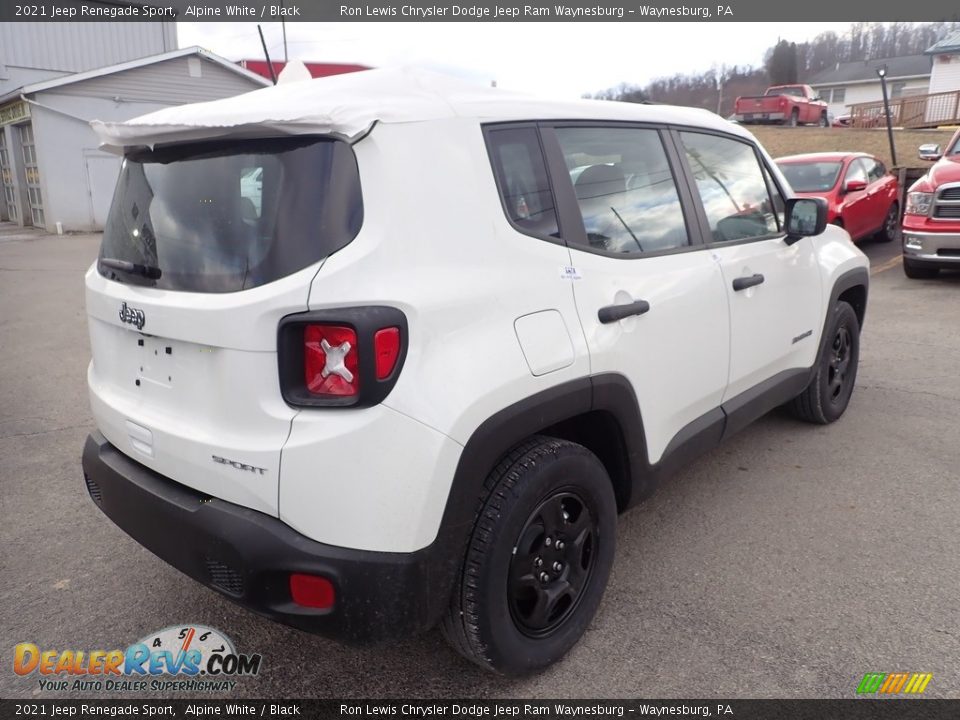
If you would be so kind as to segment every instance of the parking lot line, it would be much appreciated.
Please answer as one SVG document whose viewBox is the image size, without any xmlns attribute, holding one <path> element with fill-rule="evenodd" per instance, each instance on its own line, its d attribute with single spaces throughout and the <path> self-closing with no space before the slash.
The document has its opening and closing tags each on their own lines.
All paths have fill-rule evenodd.
<svg viewBox="0 0 960 720">
<path fill-rule="evenodd" d="M 871 275 L 875 275 L 898 266 L 902 263 L 902 255 L 898 255 L 875 267 L 871 268 Z"/>
</svg>

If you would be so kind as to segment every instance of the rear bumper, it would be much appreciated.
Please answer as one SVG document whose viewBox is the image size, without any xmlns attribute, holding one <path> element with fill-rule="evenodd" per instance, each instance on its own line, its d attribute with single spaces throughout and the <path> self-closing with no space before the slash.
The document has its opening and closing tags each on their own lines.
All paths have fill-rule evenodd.
<svg viewBox="0 0 960 720">
<path fill-rule="evenodd" d="M 753 122 L 757 123 L 770 122 L 781 122 L 786 119 L 786 115 L 782 112 L 769 112 L 760 111 L 753 113 L 737 113 L 736 118 L 738 122 Z"/>
<path fill-rule="evenodd" d="M 903 228 L 903 255 L 914 264 L 949 268 L 951 267 L 960 268 L 960 233 L 947 232 L 937 233 L 915 231 L 908 228 Z"/>
<path fill-rule="evenodd" d="M 310 540 L 277 519 L 238 505 L 212 498 L 182 486 L 133 461 L 113 447 L 98 431 L 89 436 L 83 450 L 83 469 L 88 491 L 97 506 L 118 526 L 148 550 L 187 575 L 250 610 L 293 627 L 355 644 L 416 634 L 434 625 L 447 603 L 449 583 L 435 544 L 414 553 L 382 553 L 334 547 Z M 336 590 L 336 603 L 331 609 L 319 610 L 299 607 L 290 600 L 289 574 L 293 572 L 321 575 L 331 580 Z"/>
</svg>

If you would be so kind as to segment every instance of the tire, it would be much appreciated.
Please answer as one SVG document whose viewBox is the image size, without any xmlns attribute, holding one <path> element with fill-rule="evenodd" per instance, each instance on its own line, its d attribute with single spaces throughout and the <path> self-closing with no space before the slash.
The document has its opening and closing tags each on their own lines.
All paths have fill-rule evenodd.
<svg viewBox="0 0 960 720">
<path fill-rule="evenodd" d="M 787 121 L 788 127 L 798 127 L 799 113 L 798 109 L 794 108 L 791 113 L 790 117 Z"/>
<path fill-rule="evenodd" d="M 826 113 L 822 113 L 820 117 L 819 123 L 818 123 L 821 128 L 828 128 L 829 124 L 828 118 Z"/>
<path fill-rule="evenodd" d="M 859 323 L 855 312 L 848 303 L 841 301 L 836 304 L 825 328 L 826 340 L 821 353 L 817 360 L 816 372 L 805 390 L 788 405 L 790 409 L 799 419 L 816 424 L 828 424 L 840 419 L 847 407 L 855 385 L 859 356 Z"/>
<path fill-rule="evenodd" d="M 603 465 L 588 449 L 574 443 L 537 435 L 505 455 L 484 483 L 487 494 L 478 513 L 449 607 L 440 628 L 453 648 L 480 667 L 505 675 L 522 675 L 541 670 L 561 658 L 578 641 L 595 614 L 607 584 L 615 549 L 616 503 L 611 482 Z"/>
<path fill-rule="evenodd" d="M 905 256 L 903 259 L 903 270 L 907 278 L 914 279 L 931 279 L 936 277 L 939 272 L 939 268 L 926 266 L 922 266 L 911 263 Z"/>
<path fill-rule="evenodd" d="M 875 235 L 876 240 L 880 242 L 891 242 L 896 238 L 899 221 L 899 206 L 897 202 L 893 202 L 889 208 L 882 227 Z"/>
</svg>

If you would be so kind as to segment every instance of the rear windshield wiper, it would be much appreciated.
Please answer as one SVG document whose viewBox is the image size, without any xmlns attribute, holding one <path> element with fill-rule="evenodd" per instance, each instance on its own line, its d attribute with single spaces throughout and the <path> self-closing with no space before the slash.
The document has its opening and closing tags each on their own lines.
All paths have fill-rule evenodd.
<svg viewBox="0 0 960 720">
<path fill-rule="evenodd" d="M 162 274 L 161 268 L 131 262 L 113 258 L 100 258 L 99 263 L 104 266 L 113 269 L 140 275 L 149 279 L 159 279 Z"/>
</svg>

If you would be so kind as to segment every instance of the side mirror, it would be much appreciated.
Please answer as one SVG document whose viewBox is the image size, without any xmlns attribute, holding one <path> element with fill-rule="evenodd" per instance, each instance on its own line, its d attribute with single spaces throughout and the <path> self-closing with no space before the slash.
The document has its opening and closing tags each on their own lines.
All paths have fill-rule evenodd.
<svg viewBox="0 0 960 720">
<path fill-rule="evenodd" d="M 936 144 L 926 144 L 919 146 L 918 153 L 920 160 L 937 161 L 942 157 L 942 151 L 940 145 Z"/>
<path fill-rule="evenodd" d="M 793 198 L 787 200 L 785 206 L 785 213 L 787 234 L 785 240 L 788 245 L 792 245 L 803 237 L 819 235 L 825 230 L 827 224 L 828 204 L 823 198 Z"/>
<path fill-rule="evenodd" d="M 844 192 L 848 193 L 862 191 L 867 188 L 867 183 L 865 180 L 857 179 L 851 179 L 846 181 L 844 188 Z"/>
</svg>

